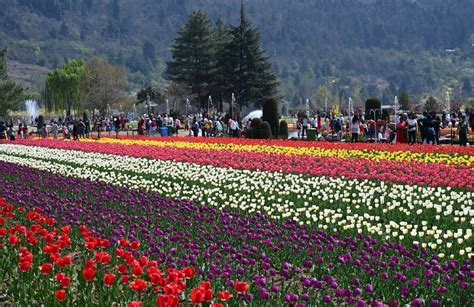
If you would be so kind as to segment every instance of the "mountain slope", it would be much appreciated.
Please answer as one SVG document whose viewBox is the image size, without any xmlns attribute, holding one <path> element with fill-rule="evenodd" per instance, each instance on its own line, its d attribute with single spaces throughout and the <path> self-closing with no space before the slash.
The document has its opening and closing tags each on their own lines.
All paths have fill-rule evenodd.
<svg viewBox="0 0 474 307">
<path fill-rule="evenodd" d="M 299 0 L 290 2 L 283 0 L 246 0 L 247 9 L 253 21 L 260 29 L 267 53 L 272 57 L 282 82 L 281 92 L 285 98 L 295 104 L 307 97 L 319 98 L 314 94 L 318 85 L 324 84 L 327 78 L 333 92 L 342 99 L 347 96 L 382 95 L 386 101 L 402 90 L 407 90 L 413 94 L 437 92 L 444 93 L 446 86 L 459 89 L 462 79 L 472 76 L 474 69 L 474 18 L 470 15 L 474 10 L 474 0 Z M 106 55 L 112 62 L 124 65 L 129 69 L 132 86 L 143 84 L 152 78 L 159 86 L 163 86 L 165 62 L 170 57 L 169 48 L 179 28 L 184 24 L 189 13 L 196 9 L 203 9 L 214 21 L 218 18 L 236 25 L 240 0 L 2 0 L 6 5 L 0 6 L 0 45 L 8 45 L 10 49 L 9 57 L 19 62 L 55 68 L 68 58 Z"/>
</svg>

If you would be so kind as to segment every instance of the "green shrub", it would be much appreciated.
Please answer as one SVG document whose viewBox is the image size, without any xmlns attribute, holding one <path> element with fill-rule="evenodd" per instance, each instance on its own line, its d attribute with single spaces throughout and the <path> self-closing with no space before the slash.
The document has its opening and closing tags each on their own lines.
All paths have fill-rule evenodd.
<svg viewBox="0 0 474 307">
<path fill-rule="evenodd" d="M 279 131 L 279 136 L 280 136 L 285 139 L 287 139 L 289 134 L 288 131 L 288 125 L 286 121 L 284 120 L 280 122 Z"/>
<path fill-rule="evenodd" d="M 253 128 L 257 128 L 262 124 L 262 120 L 259 118 L 254 118 L 253 120 L 252 118 L 251 125 L 250 127 Z"/>
<path fill-rule="evenodd" d="M 380 119 L 381 115 L 381 104 L 382 106 L 381 100 L 377 97 L 371 97 L 366 100 L 365 109 L 365 118 L 368 119 L 373 119 L 377 120 Z M 378 110 L 376 113 L 376 118 L 374 118 L 374 113 L 370 111 L 371 109 Z"/>
<path fill-rule="evenodd" d="M 250 128 L 247 132 L 247 137 L 249 138 L 258 139 L 260 136 L 260 125 L 262 124 L 262 120 L 259 118 L 255 118 L 251 120 Z"/>
<path fill-rule="evenodd" d="M 271 131 L 271 127 L 269 123 L 266 121 L 264 121 L 259 127 L 259 132 L 260 130 L 259 137 L 261 139 L 269 139 L 272 135 Z"/>
<path fill-rule="evenodd" d="M 276 136 L 278 135 L 279 123 L 278 103 L 276 99 L 274 98 L 269 98 L 265 100 L 263 107 L 263 113 L 262 120 L 265 121 L 269 123 L 271 129 L 271 133 Z"/>
</svg>

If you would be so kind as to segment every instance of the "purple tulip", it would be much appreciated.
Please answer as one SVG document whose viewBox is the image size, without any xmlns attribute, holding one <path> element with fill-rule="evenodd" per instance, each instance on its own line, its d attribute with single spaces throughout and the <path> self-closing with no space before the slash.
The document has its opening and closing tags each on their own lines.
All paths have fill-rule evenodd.
<svg viewBox="0 0 474 307">
<path fill-rule="evenodd" d="M 401 288 L 400 289 L 400 296 L 405 297 L 407 297 L 409 293 L 409 289 L 405 287 Z"/>
<path fill-rule="evenodd" d="M 365 287 L 365 292 L 369 293 L 373 293 L 374 289 L 372 285 L 371 284 L 367 284 Z"/>
<path fill-rule="evenodd" d="M 331 296 L 329 295 L 324 295 L 323 298 L 323 302 L 327 304 L 331 302 L 332 300 Z"/>
<path fill-rule="evenodd" d="M 423 301 L 420 299 L 418 298 L 411 301 L 411 306 L 415 307 L 419 307 L 423 306 Z"/>
</svg>

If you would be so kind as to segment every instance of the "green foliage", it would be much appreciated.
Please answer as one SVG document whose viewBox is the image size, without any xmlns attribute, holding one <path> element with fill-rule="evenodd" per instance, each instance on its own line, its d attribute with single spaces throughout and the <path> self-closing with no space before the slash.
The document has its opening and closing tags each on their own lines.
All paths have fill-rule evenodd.
<svg viewBox="0 0 474 307">
<path fill-rule="evenodd" d="M 253 128 L 258 128 L 262 123 L 262 119 L 258 118 L 254 118 L 251 120 L 251 124 L 250 127 Z"/>
<path fill-rule="evenodd" d="M 259 118 L 253 118 L 251 121 L 250 128 L 247 132 L 247 136 L 248 138 L 259 139 L 260 137 L 260 125 L 262 124 L 262 120 Z M 245 122 L 244 124 L 246 124 Z"/>
<path fill-rule="evenodd" d="M 45 88 L 44 97 L 48 110 L 52 110 L 59 111 L 66 110 L 68 116 L 70 115 L 72 110 L 79 107 L 81 96 L 79 85 L 81 76 L 85 68 L 83 61 L 77 60 L 71 60 L 61 68 L 47 74 Z"/>
<path fill-rule="evenodd" d="M 79 84 L 80 92 L 80 96 L 82 99 L 82 105 L 85 109 L 92 110 L 97 110 L 104 115 L 108 108 L 112 108 L 117 107 L 119 103 L 125 98 L 126 78 L 122 66 L 110 64 L 106 59 L 100 58 L 94 58 L 88 61 L 80 76 Z"/>
<path fill-rule="evenodd" d="M 240 24 L 235 27 L 231 27 L 230 32 L 231 40 L 225 45 L 222 53 L 222 57 L 218 62 L 225 66 L 224 71 L 224 78 L 235 94 L 237 102 L 240 106 L 247 106 L 251 104 L 257 107 L 261 106 L 263 97 L 274 96 L 278 84 L 276 75 L 273 71 L 271 61 L 265 54 L 260 42 L 261 39 L 258 30 L 253 26 L 246 13 L 242 2 L 240 14 Z"/>
<path fill-rule="evenodd" d="M 405 110 L 405 111 L 409 109 L 409 96 L 407 92 L 401 92 L 400 95 L 400 106 L 401 110 Z"/>
<path fill-rule="evenodd" d="M 330 96 L 347 98 L 349 94 L 360 109 L 368 96 L 375 95 L 392 101 L 394 96 L 405 90 L 413 98 L 429 93 L 443 97 L 446 85 L 454 89 L 453 97 L 461 92 L 464 99 L 473 96 L 464 93 L 463 80 L 471 78 L 474 61 L 472 54 L 474 1 L 437 0 L 363 1 L 295 1 L 288 10 L 288 1 L 272 0 L 270 8 L 267 1 L 247 1 L 248 16 L 261 31 L 265 54 L 272 57 L 274 70 L 283 81 L 277 92 L 292 104 L 287 106 L 292 109 L 307 98 L 314 98 L 318 86 L 328 83 L 329 107 L 336 101 Z M 40 63 L 49 69 L 56 69 L 68 58 L 88 58 L 96 55 L 108 57 L 111 63 L 124 65 L 129 71 L 130 90 L 134 91 L 153 79 L 164 86 L 165 78 L 163 60 L 169 58 L 169 42 L 174 39 L 177 29 L 186 22 L 187 17 L 193 10 L 202 9 L 210 16 L 223 19 L 220 35 L 213 32 L 213 46 L 217 53 L 222 43 L 228 44 L 232 28 L 225 24 L 239 19 L 235 0 L 209 1 L 143 0 L 136 1 L 110 0 L 13 0 L 0 7 L 0 39 L 9 42 L 11 50 L 10 58 L 22 63 L 33 64 Z M 227 103 L 235 85 L 220 78 L 220 83 L 211 82 L 209 92 L 215 101 Z M 154 42 L 157 60 L 152 63 L 149 51 L 143 52 L 145 41 Z M 237 103 L 253 104 L 266 95 L 245 100 L 236 90 Z M 66 41 L 59 33 L 63 22 L 67 24 L 69 34 Z M 221 75 L 226 66 L 212 65 L 213 76 Z M 311 99 L 320 110 L 325 99 Z M 456 52 L 446 53 L 441 49 L 457 46 Z M 450 12 L 456 18 L 446 18 L 446 12 Z M 235 66 L 226 69 L 231 76 Z M 386 90 L 382 84 L 389 84 Z"/>
<path fill-rule="evenodd" d="M 370 97 L 366 100 L 365 109 L 365 118 L 367 119 L 376 119 L 377 121 L 381 116 L 381 106 L 382 104 L 380 98 L 376 97 Z M 375 113 L 376 114 L 375 118 L 374 117 L 374 112 L 372 111 L 372 112 L 369 110 L 378 110 Z"/>
<path fill-rule="evenodd" d="M 272 135 L 271 131 L 271 127 L 269 123 L 265 121 L 263 121 L 261 125 L 259 127 L 260 133 L 259 138 L 262 139 L 269 139 Z"/>
<path fill-rule="evenodd" d="M 264 103 L 263 106 L 263 113 L 262 120 L 267 122 L 270 124 L 272 135 L 278 136 L 279 124 L 278 103 L 276 99 L 274 98 L 267 98 Z"/>
<path fill-rule="evenodd" d="M 247 132 L 247 136 L 248 138 L 259 139 L 267 139 L 271 137 L 272 135 L 271 131 L 271 127 L 269 123 L 258 118 L 254 118 L 251 122 L 250 128 Z"/>
<path fill-rule="evenodd" d="M 430 112 L 440 112 L 442 107 L 433 96 L 430 96 L 425 103 L 425 111 Z"/>
<path fill-rule="evenodd" d="M 8 69 L 6 59 L 6 48 L 0 51 L 0 117 L 7 116 L 9 111 L 15 111 L 21 108 L 23 101 L 28 98 L 28 95 L 24 89 L 24 88 L 8 78 Z"/>
<path fill-rule="evenodd" d="M 287 139 L 289 134 L 288 131 L 288 125 L 286 121 L 284 120 L 280 122 L 279 131 L 279 137 L 280 135 L 283 139 Z"/>
<path fill-rule="evenodd" d="M 136 97 L 137 99 L 137 104 L 140 104 L 147 103 L 148 99 L 152 102 L 156 103 L 163 99 L 163 96 L 158 89 L 153 88 L 151 85 L 147 85 L 149 86 L 143 88 L 138 92 Z"/>
<path fill-rule="evenodd" d="M 200 11 L 196 11 L 191 14 L 186 24 L 180 29 L 171 49 L 172 57 L 172 61 L 167 63 L 167 70 L 168 78 L 173 81 L 184 84 L 190 87 L 192 92 L 197 98 L 197 106 L 204 108 L 206 106 L 212 75 L 212 63 L 214 55 L 211 32 L 210 21 L 204 12 Z"/>
<path fill-rule="evenodd" d="M 473 92 L 472 85 L 469 79 L 470 78 L 465 78 L 462 82 L 462 91 L 465 96 L 468 96 L 472 94 Z"/>
</svg>

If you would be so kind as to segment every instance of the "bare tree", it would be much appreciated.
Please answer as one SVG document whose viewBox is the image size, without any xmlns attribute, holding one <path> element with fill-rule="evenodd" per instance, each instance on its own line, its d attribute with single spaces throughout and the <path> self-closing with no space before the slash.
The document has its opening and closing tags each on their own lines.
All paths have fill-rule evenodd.
<svg viewBox="0 0 474 307">
<path fill-rule="evenodd" d="M 80 86 L 84 99 L 84 108 L 91 110 L 98 110 L 103 115 L 106 113 L 107 109 L 115 107 L 125 96 L 126 79 L 124 69 L 120 66 L 110 64 L 106 59 L 100 58 L 93 58 L 86 64 L 86 68 L 80 80 Z"/>
</svg>

